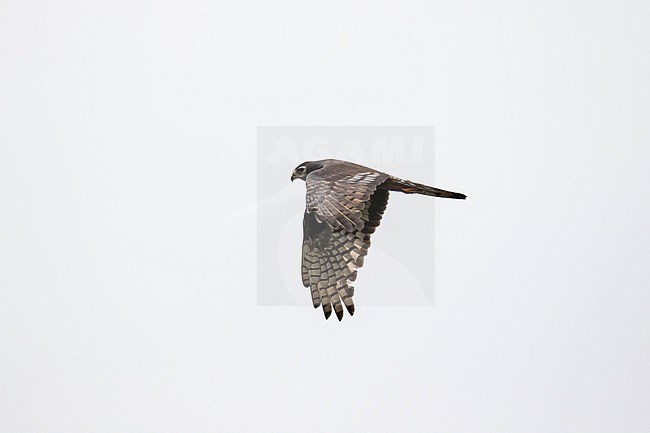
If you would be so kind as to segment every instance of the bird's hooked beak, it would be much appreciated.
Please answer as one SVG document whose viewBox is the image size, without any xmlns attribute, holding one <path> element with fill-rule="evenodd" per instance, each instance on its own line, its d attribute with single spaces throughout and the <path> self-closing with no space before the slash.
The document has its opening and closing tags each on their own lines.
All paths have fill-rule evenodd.
<svg viewBox="0 0 650 433">
<path fill-rule="evenodd" d="M 292 183 L 295 179 L 295 173 L 292 173 L 291 177 L 291 181 Z"/>
</svg>

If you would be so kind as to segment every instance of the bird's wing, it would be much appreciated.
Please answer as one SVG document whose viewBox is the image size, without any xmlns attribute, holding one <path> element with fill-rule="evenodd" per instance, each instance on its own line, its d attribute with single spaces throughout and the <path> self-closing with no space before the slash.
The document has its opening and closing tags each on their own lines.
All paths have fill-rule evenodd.
<svg viewBox="0 0 650 433">
<path fill-rule="evenodd" d="M 362 212 L 366 203 L 380 184 L 390 177 L 386 174 L 353 164 L 338 163 L 310 173 L 306 179 L 306 204 L 308 212 L 314 212 L 318 222 L 325 222 L 333 229 L 341 228 L 350 231 L 363 228 Z"/>
<path fill-rule="evenodd" d="M 388 201 L 389 191 L 385 189 L 377 189 L 363 204 L 358 216 L 362 224 L 361 229 L 353 228 L 350 232 L 343 227 L 332 228 L 326 220 L 318 220 L 318 212 L 305 211 L 303 226 L 304 234 L 302 252 L 302 279 L 304 286 L 310 288 L 314 307 L 322 306 L 325 317 L 329 318 L 333 308 L 339 320 L 343 318 L 343 304 L 351 316 L 355 310 L 353 299 L 354 289 L 350 284 L 356 279 L 357 269 L 362 266 L 370 244 L 370 237 L 380 222 Z"/>
</svg>

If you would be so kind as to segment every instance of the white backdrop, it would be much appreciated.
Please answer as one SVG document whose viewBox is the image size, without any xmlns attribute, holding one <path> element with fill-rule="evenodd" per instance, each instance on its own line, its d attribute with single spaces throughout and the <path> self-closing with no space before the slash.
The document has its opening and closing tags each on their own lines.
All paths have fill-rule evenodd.
<svg viewBox="0 0 650 433">
<path fill-rule="evenodd" d="M 335 429 L 354 432 L 645 432 L 650 430 L 649 200 L 650 126 L 650 9 L 647 2 L 476 1 L 322 2 L 18 1 L 0 3 L 0 430 L 4 432 L 323 432 Z M 306 301 L 304 307 L 260 307 L 256 305 L 256 127 L 260 125 L 436 125 L 436 181 L 470 196 L 463 206 L 436 205 L 436 307 L 364 307 L 350 320 L 326 322 Z"/>
</svg>

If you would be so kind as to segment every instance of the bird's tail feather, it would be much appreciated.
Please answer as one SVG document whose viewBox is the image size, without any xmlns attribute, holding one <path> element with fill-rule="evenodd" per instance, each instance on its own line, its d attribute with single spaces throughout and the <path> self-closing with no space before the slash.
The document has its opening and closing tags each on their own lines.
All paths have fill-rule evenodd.
<svg viewBox="0 0 650 433">
<path fill-rule="evenodd" d="M 457 199 L 465 199 L 466 195 L 459 193 L 440 189 L 406 180 L 394 178 L 390 178 L 387 182 L 387 187 L 389 190 L 398 191 L 408 194 L 419 194 L 438 197 Z"/>
</svg>

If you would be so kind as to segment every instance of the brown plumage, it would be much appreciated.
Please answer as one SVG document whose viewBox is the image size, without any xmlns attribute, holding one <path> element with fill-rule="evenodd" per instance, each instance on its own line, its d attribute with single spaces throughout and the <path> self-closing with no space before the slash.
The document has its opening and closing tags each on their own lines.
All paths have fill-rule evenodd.
<svg viewBox="0 0 650 433">
<path fill-rule="evenodd" d="M 314 308 L 322 307 L 326 319 L 334 312 L 340 321 L 343 317 L 343 307 L 353 316 L 355 309 L 353 301 L 354 288 L 350 285 L 355 279 L 370 246 L 370 237 L 379 225 L 387 204 L 390 190 L 411 194 L 415 193 L 437 197 L 465 199 L 465 195 L 436 188 L 397 178 L 370 168 L 344 161 L 329 159 L 302 163 L 292 172 L 291 180 L 300 179 L 305 180 L 307 189 L 306 206 L 303 222 L 302 273 L 303 286 L 310 288 Z"/>
</svg>

